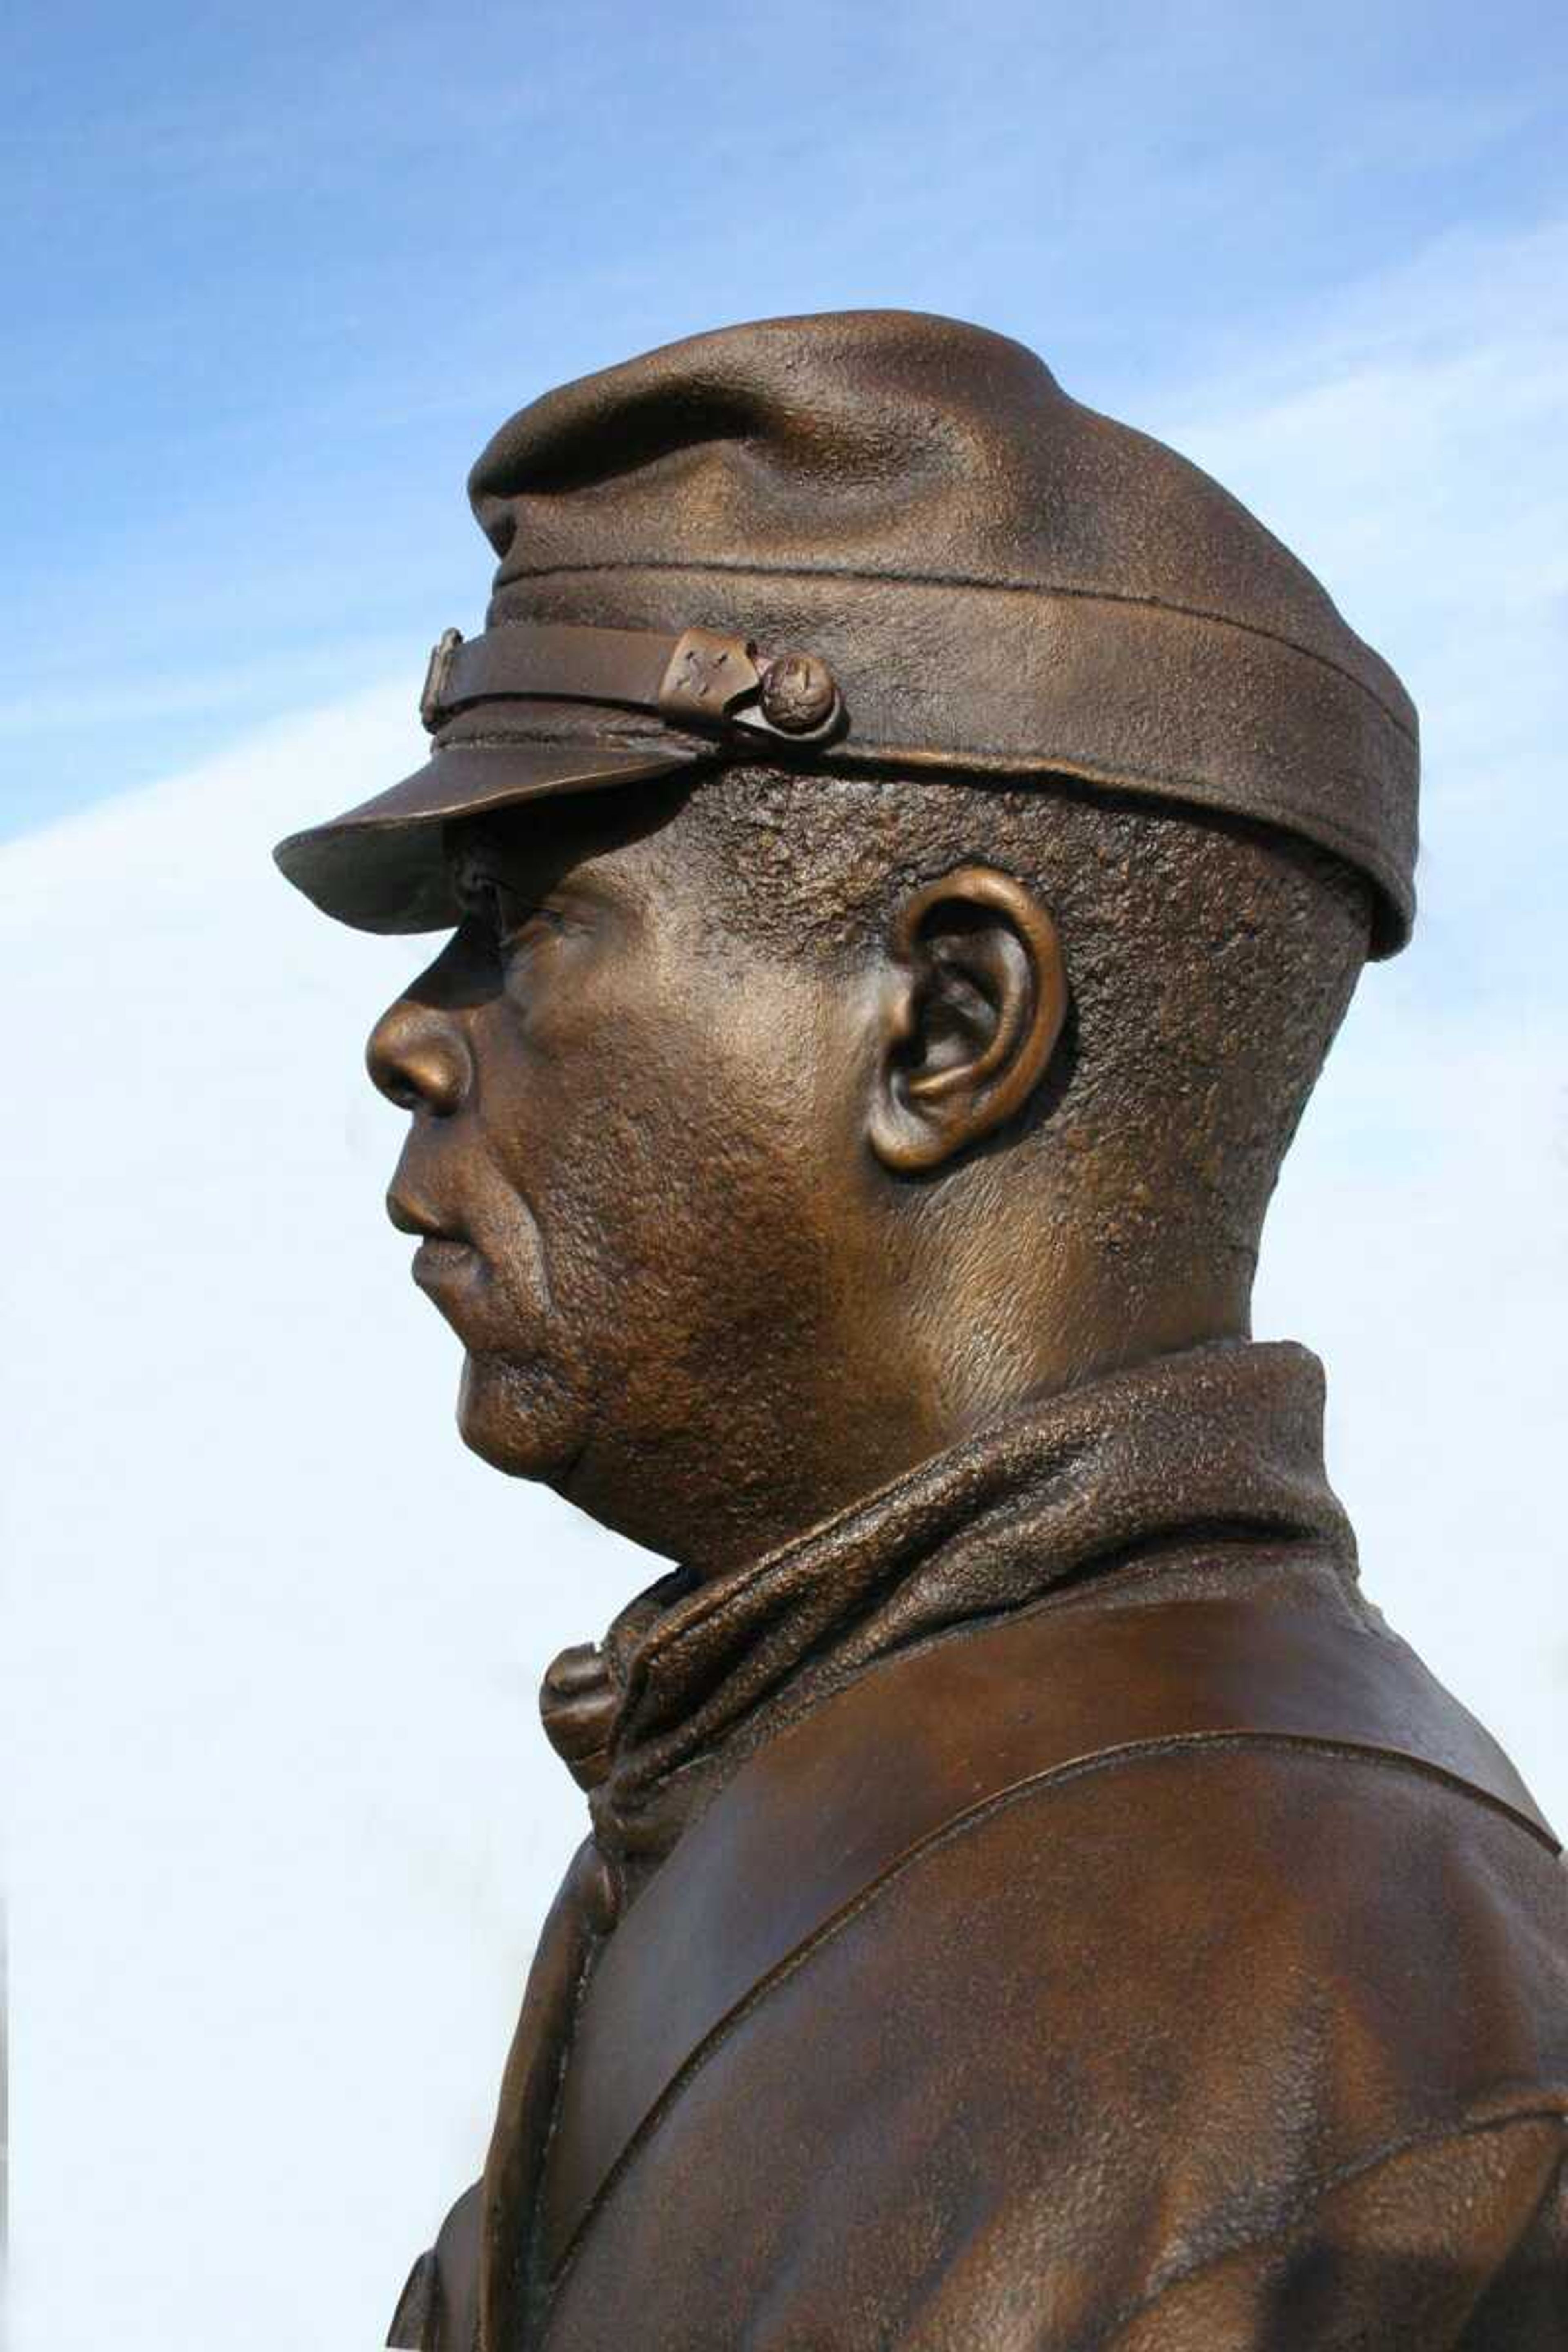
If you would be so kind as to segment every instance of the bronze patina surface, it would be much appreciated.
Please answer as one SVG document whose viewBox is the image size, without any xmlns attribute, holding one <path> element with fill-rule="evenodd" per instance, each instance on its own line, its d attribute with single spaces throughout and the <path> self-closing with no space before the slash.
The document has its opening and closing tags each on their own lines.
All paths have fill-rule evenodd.
<svg viewBox="0 0 1568 2352">
<path fill-rule="evenodd" d="M 435 2352 L 1303 2352 L 1312 2347 L 1542 2352 L 1568 2345 L 1568 1890 L 1557 1840 L 1506 1758 L 1362 1596 L 1353 1538 L 1321 1466 L 1322 1374 L 1304 1349 L 1249 1339 L 1250 1279 L 1277 1171 L 1365 961 L 1400 948 L 1415 916 L 1416 727 L 1408 698 L 1305 570 L 1221 488 L 1163 447 L 1075 404 L 1018 344 L 947 320 L 872 311 L 765 322 L 693 339 L 551 394 L 503 426 L 474 469 L 472 500 L 500 562 L 484 632 L 439 641 L 422 695 L 431 758 L 380 798 L 281 845 L 280 865 L 327 912 L 367 929 L 453 933 L 372 1035 L 371 1075 L 412 1117 L 389 1207 L 465 1353 L 459 1419 L 468 1444 L 677 1563 L 543 1680 L 544 1728 L 586 1796 L 591 1827 L 541 1935 L 483 2168 L 408 2278 L 389 2340 Z"/>
</svg>

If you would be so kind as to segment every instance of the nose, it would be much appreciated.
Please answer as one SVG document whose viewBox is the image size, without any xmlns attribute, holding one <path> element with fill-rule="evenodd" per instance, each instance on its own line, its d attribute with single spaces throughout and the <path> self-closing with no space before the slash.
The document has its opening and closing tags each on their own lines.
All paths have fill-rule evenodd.
<svg viewBox="0 0 1568 2352">
<path fill-rule="evenodd" d="M 398 999 L 379 1019 L 367 1043 L 366 1060 L 370 1076 L 381 1093 L 402 1108 L 449 1118 L 467 1101 L 473 1081 L 474 1066 L 470 1045 L 459 1023 L 442 1008 L 405 997 Z"/>
</svg>

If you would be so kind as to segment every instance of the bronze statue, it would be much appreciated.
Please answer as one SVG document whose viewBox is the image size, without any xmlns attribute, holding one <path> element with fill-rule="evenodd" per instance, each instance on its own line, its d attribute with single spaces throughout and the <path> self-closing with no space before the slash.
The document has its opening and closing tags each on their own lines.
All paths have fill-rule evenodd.
<svg viewBox="0 0 1568 2352">
<path fill-rule="evenodd" d="M 1568 2345 L 1568 1899 L 1557 1842 L 1504 1756 L 1360 1595 L 1352 1537 L 1322 1473 L 1321 1370 L 1302 1349 L 1248 1339 L 1253 1262 L 1276 1172 L 1364 961 L 1398 950 L 1412 923 L 1417 733 L 1406 695 L 1301 566 L 1222 489 L 1163 447 L 1075 404 L 1019 345 L 939 318 L 878 312 L 773 321 L 699 337 L 548 394 L 501 428 L 470 483 L 500 568 L 484 634 L 442 638 L 425 688 L 430 762 L 378 799 L 280 846 L 283 871 L 331 915 L 370 929 L 454 934 L 374 1032 L 372 1075 L 413 1117 L 389 1204 L 465 1353 L 460 1422 L 469 1445 L 679 1563 L 544 1680 L 543 1717 L 593 1820 L 540 1940 L 484 2168 L 407 2283 L 392 2343 L 479 2352 L 1241 2352 Z"/>
</svg>

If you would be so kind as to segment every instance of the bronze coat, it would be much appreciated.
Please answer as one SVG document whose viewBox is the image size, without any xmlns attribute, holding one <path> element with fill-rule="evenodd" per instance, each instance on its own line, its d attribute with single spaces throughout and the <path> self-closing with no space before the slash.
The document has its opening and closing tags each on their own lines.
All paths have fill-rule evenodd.
<svg viewBox="0 0 1568 2352">
<path fill-rule="evenodd" d="M 691 1592 L 670 1578 L 620 1620 L 603 1653 L 568 1654 L 547 1683 L 546 1716 L 593 1798 L 595 1823 L 542 1938 L 485 2173 L 409 2281 L 392 2341 L 463 2352 L 961 2347 L 999 2352 L 1413 2346 L 1562 2352 L 1568 2330 L 1568 1890 L 1555 1841 L 1503 1755 L 1360 1597 L 1347 1528 L 1321 1476 L 1318 1368 L 1298 1349 L 1198 1349 L 1029 1410 L 747 1572 Z"/>
</svg>

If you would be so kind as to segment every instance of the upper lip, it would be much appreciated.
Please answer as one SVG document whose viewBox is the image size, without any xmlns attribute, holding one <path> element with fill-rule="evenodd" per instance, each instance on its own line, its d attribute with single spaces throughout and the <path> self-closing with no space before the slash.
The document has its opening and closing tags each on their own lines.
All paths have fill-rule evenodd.
<svg viewBox="0 0 1568 2352">
<path fill-rule="evenodd" d="M 456 1223 L 441 1219 L 424 1203 L 405 1192 L 395 1187 L 387 1193 L 386 1205 L 390 1221 L 399 1231 L 424 1238 L 468 1243 L 469 1238 Z"/>
</svg>

